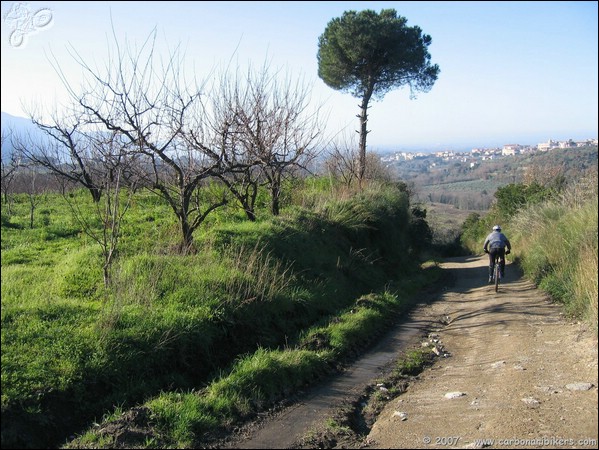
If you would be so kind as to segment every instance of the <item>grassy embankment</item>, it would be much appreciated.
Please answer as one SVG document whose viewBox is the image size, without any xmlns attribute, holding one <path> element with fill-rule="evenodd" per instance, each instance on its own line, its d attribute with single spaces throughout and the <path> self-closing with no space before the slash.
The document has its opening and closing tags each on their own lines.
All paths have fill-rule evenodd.
<svg viewBox="0 0 599 450">
<path fill-rule="evenodd" d="M 393 314 L 405 308 L 411 295 L 438 274 L 436 270 L 422 271 L 410 240 L 411 215 L 408 196 L 396 186 L 381 187 L 341 199 L 327 184 L 317 180 L 295 188 L 287 206 L 279 218 L 265 214 L 256 222 L 245 221 L 239 212 L 223 210 L 215 213 L 195 237 L 199 252 L 183 256 L 173 252 L 179 235 L 170 211 L 156 197 L 139 194 L 125 217 L 118 258 L 113 267 L 113 286 L 105 290 L 102 279 L 102 260 L 98 246 L 85 236 L 60 197 L 47 193 L 37 200 L 34 228 L 29 228 L 29 202 L 26 196 L 15 197 L 10 217 L 2 211 L 2 447 L 56 447 L 102 418 L 117 418 L 130 407 L 142 406 L 155 427 L 135 445 L 189 447 L 204 433 L 242 420 L 329 372 L 342 360 L 368 343 L 385 328 Z M 93 427 L 72 446 L 114 447 L 114 436 L 104 436 Z M 84 192 L 77 198 L 80 206 L 87 204 Z"/>
</svg>

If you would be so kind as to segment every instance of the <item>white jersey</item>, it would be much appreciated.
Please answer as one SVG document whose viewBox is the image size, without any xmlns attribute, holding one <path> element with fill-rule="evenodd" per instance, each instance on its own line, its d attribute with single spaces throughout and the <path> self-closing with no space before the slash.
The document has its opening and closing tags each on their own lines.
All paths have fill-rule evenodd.
<svg viewBox="0 0 599 450">
<path fill-rule="evenodd" d="M 483 248 L 486 250 L 498 248 L 506 248 L 511 249 L 511 245 L 509 241 L 506 236 L 502 233 L 498 231 L 494 231 L 489 234 L 485 240 Z"/>
</svg>

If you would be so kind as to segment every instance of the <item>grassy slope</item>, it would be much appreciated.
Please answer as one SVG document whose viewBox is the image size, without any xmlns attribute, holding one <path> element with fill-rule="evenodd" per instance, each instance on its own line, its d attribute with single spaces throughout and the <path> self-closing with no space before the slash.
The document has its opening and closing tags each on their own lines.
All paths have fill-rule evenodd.
<svg viewBox="0 0 599 450">
<path fill-rule="evenodd" d="M 196 237 L 201 252 L 185 257 L 171 253 L 178 234 L 167 209 L 152 197 L 139 196 L 127 216 L 112 288 L 107 292 L 102 287 L 101 260 L 97 246 L 81 234 L 60 198 L 47 195 L 36 211 L 36 227 L 27 229 L 27 199 L 17 198 L 10 221 L 2 214 L 2 446 L 35 447 L 53 446 L 118 405 L 127 408 L 161 392 L 185 391 L 203 386 L 238 358 L 258 350 L 276 352 L 288 345 L 300 345 L 302 333 L 329 317 L 341 314 L 361 295 L 379 289 L 400 273 L 411 274 L 418 270 L 407 240 L 409 206 L 405 194 L 393 189 L 385 189 L 340 202 L 320 203 L 317 208 L 291 207 L 280 218 L 269 218 L 253 223 L 242 221 L 236 213 L 218 213 Z M 248 411 L 233 401 L 234 409 L 224 416 L 227 420 Z M 194 427 L 172 434 L 171 439 L 188 438 Z M 320 362 L 307 363 L 318 368 Z"/>
</svg>

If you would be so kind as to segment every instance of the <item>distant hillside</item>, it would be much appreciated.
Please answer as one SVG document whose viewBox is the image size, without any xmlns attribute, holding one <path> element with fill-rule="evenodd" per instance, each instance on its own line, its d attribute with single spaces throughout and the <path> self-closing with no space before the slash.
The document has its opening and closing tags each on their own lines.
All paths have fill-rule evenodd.
<svg viewBox="0 0 599 450">
<path fill-rule="evenodd" d="M 576 179 L 581 173 L 598 166 L 598 154 L 597 145 L 577 148 L 558 149 L 521 155 L 501 157 L 474 163 L 466 158 L 448 160 L 432 155 L 415 158 L 411 160 L 396 162 L 389 167 L 398 178 L 413 185 L 414 191 L 420 201 L 451 204 L 458 208 L 466 210 L 487 210 L 494 200 L 494 193 L 498 188 L 511 183 L 525 182 L 526 177 L 545 178 L 549 179 L 557 174 L 564 176 L 567 180 Z"/>
<path fill-rule="evenodd" d="M 11 136 L 26 135 L 30 134 L 34 136 L 44 136 L 42 132 L 32 123 L 30 119 L 16 116 L 1 111 L 1 125 L 2 143 L 1 156 L 3 161 L 7 161 L 14 150 L 11 140 Z"/>
</svg>

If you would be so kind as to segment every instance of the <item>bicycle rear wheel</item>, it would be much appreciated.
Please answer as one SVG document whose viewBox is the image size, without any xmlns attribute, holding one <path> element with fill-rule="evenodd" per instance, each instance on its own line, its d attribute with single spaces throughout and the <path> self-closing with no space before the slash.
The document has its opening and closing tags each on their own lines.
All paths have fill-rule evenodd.
<svg viewBox="0 0 599 450">
<path fill-rule="evenodd" d="M 495 285 L 494 287 L 496 293 L 498 290 L 499 282 L 500 278 L 500 274 L 499 261 L 497 258 L 495 262 L 494 273 L 494 281 Z"/>
</svg>

